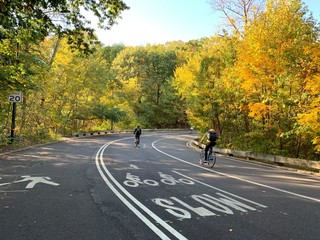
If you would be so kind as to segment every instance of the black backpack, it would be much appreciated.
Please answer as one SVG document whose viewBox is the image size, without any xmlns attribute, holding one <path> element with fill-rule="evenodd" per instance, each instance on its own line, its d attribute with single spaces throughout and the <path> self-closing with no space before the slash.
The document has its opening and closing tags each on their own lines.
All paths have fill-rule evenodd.
<svg viewBox="0 0 320 240">
<path fill-rule="evenodd" d="M 209 136 L 208 140 L 211 141 L 216 141 L 217 139 L 217 132 L 209 132 Z"/>
<path fill-rule="evenodd" d="M 141 129 L 140 128 L 136 128 L 135 132 L 133 132 L 137 135 L 141 135 Z"/>
</svg>

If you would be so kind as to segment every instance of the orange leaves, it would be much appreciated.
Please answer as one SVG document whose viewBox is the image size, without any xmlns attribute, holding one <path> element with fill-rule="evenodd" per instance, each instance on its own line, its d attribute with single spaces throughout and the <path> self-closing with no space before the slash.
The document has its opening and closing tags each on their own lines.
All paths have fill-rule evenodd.
<svg viewBox="0 0 320 240">
<path fill-rule="evenodd" d="M 306 75 L 305 84 L 306 82 L 306 90 L 310 92 L 311 94 L 320 96 L 320 47 L 320 43 L 316 42 L 318 43 L 310 44 L 311 45 L 305 47 L 305 53 L 309 58 L 302 63 L 303 69 Z"/>
<path fill-rule="evenodd" d="M 276 109 L 276 107 L 271 105 L 268 105 L 264 103 L 260 103 L 261 102 L 257 103 L 249 103 L 249 116 L 252 117 L 257 120 L 261 120 L 265 118 L 266 118 L 271 115 L 272 111 Z"/>
<path fill-rule="evenodd" d="M 304 49 L 304 52 L 307 57 L 302 63 L 303 71 L 305 77 L 304 81 L 305 85 L 305 95 L 307 95 L 309 100 L 306 104 L 304 111 L 297 116 L 297 121 L 300 126 L 304 126 L 312 137 L 312 142 L 315 146 L 315 151 L 320 151 L 320 89 L 320 64 L 319 66 L 320 58 L 320 46 L 319 42 L 318 42 L 307 45 Z"/>
<path fill-rule="evenodd" d="M 257 120 L 261 120 L 267 114 L 268 110 L 267 106 L 265 104 L 261 103 L 250 103 L 249 105 L 250 113 L 249 111 L 249 116 L 255 118 Z"/>
</svg>

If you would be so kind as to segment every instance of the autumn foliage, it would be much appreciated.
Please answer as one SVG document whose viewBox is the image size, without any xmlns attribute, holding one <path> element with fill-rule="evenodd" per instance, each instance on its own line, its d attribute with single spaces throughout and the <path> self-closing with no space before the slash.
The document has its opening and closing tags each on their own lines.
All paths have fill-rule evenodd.
<svg viewBox="0 0 320 240">
<path fill-rule="evenodd" d="M 315 159 L 320 149 L 320 63 L 319 24 L 309 13 L 300 0 L 268 0 L 263 10 L 248 15 L 243 25 L 237 25 L 237 31 L 231 34 L 226 31 L 221 35 L 186 42 L 170 42 L 165 44 L 134 47 L 127 47 L 123 45 L 103 46 L 94 42 L 95 53 L 85 57 L 81 51 L 70 50 L 67 37 L 52 36 L 44 39 L 39 45 L 29 42 L 17 46 L 14 41 L 2 40 L 0 44 L 1 70 L 0 131 L 3 137 L 2 143 L 6 142 L 6 137 L 10 128 L 10 105 L 7 101 L 7 95 L 20 89 L 24 94 L 24 102 L 18 106 L 17 131 L 19 136 L 35 136 L 46 139 L 60 135 L 69 136 L 79 131 L 133 128 L 137 123 L 146 128 L 193 127 L 201 132 L 211 128 L 217 129 L 221 135 L 219 146 L 228 148 L 311 159 Z"/>
<path fill-rule="evenodd" d="M 307 15 L 307 11 L 300 1 L 280 1 L 267 1 L 265 11 L 255 16 L 249 24 L 245 26 L 241 38 L 234 36 L 214 37 L 206 41 L 200 50 L 187 59 L 187 63 L 176 70 L 175 75 L 175 84 L 187 102 L 187 112 L 191 124 L 204 130 L 213 127 L 218 129 L 223 137 L 221 144 L 231 148 L 309 158 L 316 157 L 315 152 L 320 150 L 320 127 L 319 96 L 320 92 L 319 65 L 319 34 L 318 23 L 311 17 Z"/>
</svg>

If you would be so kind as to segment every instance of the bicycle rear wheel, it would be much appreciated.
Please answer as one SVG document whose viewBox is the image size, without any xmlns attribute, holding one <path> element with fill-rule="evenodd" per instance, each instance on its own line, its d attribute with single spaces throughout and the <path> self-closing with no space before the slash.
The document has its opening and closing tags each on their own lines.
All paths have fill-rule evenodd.
<svg viewBox="0 0 320 240">
<path fill-rule="evenodd" d="M 215 164 L 216 162 L 216 154 L 213 152 L 209 154 L 208 159 L 208 164 L 211 169 Z"/>
<path fill-rule="evenodd" d="M 140 143 L 140 136 L 135 136 L 135 145 L 137 149 Z"/>
<path fill-rule="evenodd" d="M 205 155 L 205 151 L 206 150 L 202 149 L 199 155 L 199 163 L 202 164 L 204 163 Z"/>
</svg>

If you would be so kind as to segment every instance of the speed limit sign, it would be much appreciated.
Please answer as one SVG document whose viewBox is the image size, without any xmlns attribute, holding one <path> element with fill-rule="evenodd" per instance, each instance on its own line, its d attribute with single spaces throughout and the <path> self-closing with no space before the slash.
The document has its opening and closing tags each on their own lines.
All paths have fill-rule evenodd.
<svg viewBox="0 0 320 240">
<path fill-rule="evenodd" d="M 8 98 L 8 101 L 11 102 L 22 102 L 22 94 L 20 91 L 19 94 L 10 94 Z"/>
</svg>

